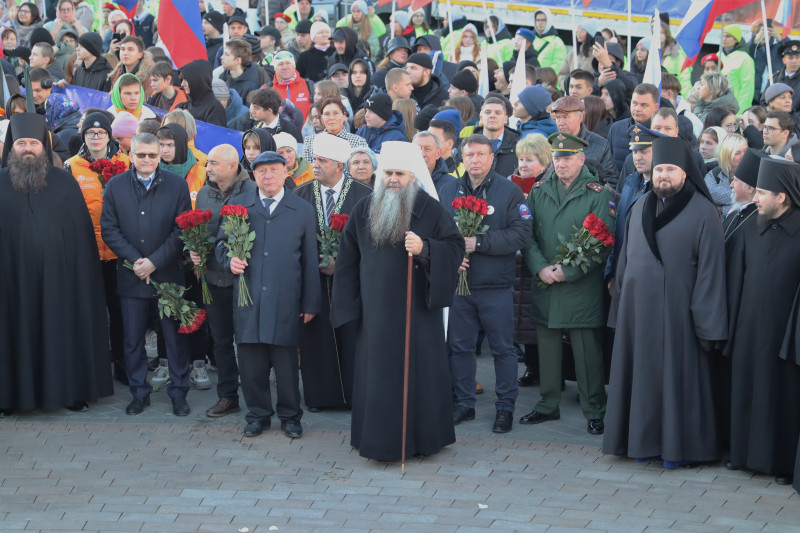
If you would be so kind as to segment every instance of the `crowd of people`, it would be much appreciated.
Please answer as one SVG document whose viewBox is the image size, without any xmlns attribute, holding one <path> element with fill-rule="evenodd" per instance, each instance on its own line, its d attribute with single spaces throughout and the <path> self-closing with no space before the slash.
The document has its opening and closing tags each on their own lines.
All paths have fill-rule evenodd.
<svg viewBox="0 0 800 533">
<path fill-rule="evenodd" d="M 217 401 L 205 411 L 210 418 L 240 412 L 240 390 L 246 406 L 244 436 L 260 435 L 276 415 L 287 438 L 301 437 L 303 410 L 352 409 L 351 443 L 363 456 L 389 462 L 405 455 L 432 454 L 455 441 L 454 426 L 476 419 L 476 358 L 486 340 L 495 366 L 495 434 L 512 431 L 519 388 L 539 386 L 540 401 L 517 423 L 536 424 L 559 419 L 564 380 L 575 380 L 588 433 L 602 436 L 603 452 L 678 469 L 723 459 L 727 467 L 771 474 L 782 484 L 793 483 L 800 432 L 800 258 L 793 240 L 800 228 L 800 41 L 780 38 L 773 28 L 755 24 L 749 44 L 737 24 L 725 25 L 721 53 L 702 56 L 695 83 L 665 13 L 660 17 L 662 87 L 642 82 L 651 39 L 640 39 L 626 58 L 624 39 L 584 17 L 576 31 L 577 48 L 568 51 L 545 8 L 535 12 L 535 27 L 512 30 L 493 14 L 480 29 L 463 17 L 432 22 L 424 11 L 396 11 L 386 24 L 368 0 L 353 1 L 347 16 L 335 22 L 309 0 L 268 2 L 275 17 L 253 32 L 243 11 L 226 0 L 220 12 L 200 4 L 208 57 L 174 68 L 159 44 L 153 20 L 141 1 L 132 20 L 110 5 L 97 32 L 84 1 L 61 0 L 52 21 L 43 24 L 35 3 L 24 3 L 4 16 L 5 131 L 0 178 L 0 269 L 7 295 L 0 307 L 0 416 L 33 409 L 82 409 L 113 392 L 112 377 L 130 387 L 129 416 L 144 412 L 154 391 L 166 389 L 176 416 L 189 415 L 188 389 L 211 389 L 215 372 Z M 155 290 L 171 282 L 206 313 L 202 327 L 185 332 Z M 176 217 L 192 209 L 210 210 L 211 254 L 184 246 Z M 246 207 L 250 247 L 246 255 L 232 253 L 225 207 Z M 204 123 L 242 132 L 241 146 L 217 143 L 205 154 L 196 145 Z M 111 107 L 82 109 L 61 90 L 68 85 L 109 92 Z M 462 210 L 468 196 L 484 204 L 478 235 L 466 235 Z M 145 339 L 156 339 L 158 357 L 148 360 Z M 19 87 L 30 79 L 33 110 Z M 324 244 L 334 232 L 340 239 L 333 248 Z M 252 302 L 240 300 L 246 284 Z M 204 264 L 202 281 L 193 271 Z"/>
</svg>

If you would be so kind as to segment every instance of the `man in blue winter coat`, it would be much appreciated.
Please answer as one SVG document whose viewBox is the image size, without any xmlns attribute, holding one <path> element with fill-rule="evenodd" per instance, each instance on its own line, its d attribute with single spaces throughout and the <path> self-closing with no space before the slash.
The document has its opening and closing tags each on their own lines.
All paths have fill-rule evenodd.
<svg viewBox="0 0 800 533">
<path fill-rule="evenodd" d="M 541 85 L 528 86 L 520 92 L 518 101 L 513 103 L 513 115 L 519 119 L 517 128 L 522 138 L 534 133 L 538 133 L 546 137 L 559 130 L 547 111 L 547 106 L 552 102 L 552 98 L 549 92 Z"/>
<path fill-rule="evenodd" d="M 400 111 L 392 111 L 392 101 L 389 95 L 384 93 L 378 93 L 370 97 L 365 103 L 365 117 L 366 125 L 358 129 L 355 134 L 366 140 L 371 150 L 376 153 L 380 153 L 381 145 L 387 141 L 409 141 L 406 136 L 404 119 Z"/>
</svg>

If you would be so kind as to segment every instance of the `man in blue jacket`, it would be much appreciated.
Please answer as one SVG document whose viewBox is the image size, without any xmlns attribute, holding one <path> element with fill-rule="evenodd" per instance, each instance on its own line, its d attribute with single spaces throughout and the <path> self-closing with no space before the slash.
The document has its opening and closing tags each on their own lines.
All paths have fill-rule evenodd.
<svg viewBox="0 0 800 533">
<path fill-rule="evenodd" d="M 181 231 L 174 219 L 181 213 L 191 209 L 189 191 L 184 179 L 175 174 L 159 168 L 160 143 L 154 135 L 142 132 L 131 140 L 131 169 L 112 178 L 106 186 L 101 217 L 101 231 L 103 240 L 118 257 L 117 274 L 117 291 L 120 297 L 123 326 L 125 366 L 133 399 L 125 410 L 128 415 L 140 414 L 150 402 L 151 385 L 146 381 L 147 363 L 144 337 L 156 292 L 149 281 L 168 282 L 184 285 L 184 277 L 181 261 L 183 247 L 179 237 Z M 189 388 L 189 355 L 185 338 L 178 333 L 179 322 L 165 316 L 159 320 L 165 343 L 171 383 L 167 388 L 175 416 L 186 416 L 191 412 L 185 398 Z M 133 271 L 123 266 L 124 260 L 134 264 Z"/>
<path fill-rule="evenodd" d="M 634 123 L 650 127 L 650 121 L 655 113 L 659 106 L 659 95 L 658 88 L 648 82 L 637 85 L 631 98 L 631 103 L 630 107 L 631 117 L 620 120 L 611 125 L 608 135 L 608 140 L 616 167 L 621 170 L 625 160 L 630 152 L 628 144 L 628 130 Z"/>
<path fill-rule="evenodd" d="M 517 129 L 520 133 L 522 138 L 534 133 L 538 133 L 546 137 L 559 130 L 547 111 L 547 106 L 552 103 L 552 98 L 549 92 L 541 85 L 528 86 L 520 92 L 518 100 L 513 103 L 513 115 L 519 119 Z"/>
<path fill-rule="evenodd" d="M 404 119 L 400 111 L 392 111 L 392 101 L 389 95 L 384 93 L 379 93 L 371 96 L 364 104 L 366 111 L 364 116 L 366 124 L 357 130 L 355 134 L 367 140 L 368 145 L 376 154 L 380 152 L 382 144 L 387 141 L 401 141 L 408 142 Z"/>
<path fill-rule="evenodd" d="M 271 416 L 277 413 L 284 434 L 291 439 L 302 435 L 297 349 L 301 319 L 306 324 L 320 311 L 321 299 L 318 264 L 315 211 L 307 201 L 286 191 L 284 184 L 287 174 L 285 158 L 275 152 L 267 151 L 256 157 L 251 164 L 258 190 L 238 195 L 230 200 L 230 205 L 240 205 L 248 209 L 250 230 L 256 232 L 249 261 L 228 257 L 226 245 L 227 239 L 222 229 L 217 237 L 216 256 L 222 268 L 235 275 L 234 290 L 238 294 L 240 280 L 244 278 L 252 298 L 252 305 L 240 306 L 233 302 L 234 327 L 242 389 L 247 408 L 244 436 L 254 437 L 270 426 Z M 275 370 L 277 389 L 277 403 L 275 411 L 272 406 L 269 377 L 271 367 Z"/>
<path fill-rule="evenodd" d="M 513 342 L 514 327 L 512 294 L 515 277 L 517 252 L 525 246 L 531 235 L 531 216 L 521 189 L 503 176 L 492 170 L 494 157 L 492 141 L 484 135 L 476 134 L 466 138 L 462 145 L 465 176 L 447 183 L 441 190 L 439 199 L 447 211 L 455 215 L 451 202 L 457 197 L 473 196 L 488 202 L 488 211 L 483 220 L 489 230 L 478 237 L 464 237 L 467 255 L 460 266 L 468 272 L 469 295 L 456 295 L 450 310 L 447 341 L 451 354 L 451 371 L 455 397 L 454 424 L 474 419 L 476 395 L 476 358 L 475 349 L 478 333 L 481 328 L 485 331 L 494 357 L 496 380 L 496 418 L 492 430 L 497 433 L 505 433 L 511 430 L 515 403 L 518 392 L 516 351 Z"/>
</svg>

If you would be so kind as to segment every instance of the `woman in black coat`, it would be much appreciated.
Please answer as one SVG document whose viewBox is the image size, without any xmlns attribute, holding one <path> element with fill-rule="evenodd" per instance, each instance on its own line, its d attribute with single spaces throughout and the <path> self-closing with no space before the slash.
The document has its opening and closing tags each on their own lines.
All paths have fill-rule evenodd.
<svg viewBox="0 0 800 533">
<path fill-rule="evenodd" d="M 336 50 L 331 44 L 331 31 L 329 26 L 323 22 L 316 22 L 311 26 L 310 34 L 313 44 L 311 48 L 301 53 L 296 64 L 296 68 L 301 77 L 312 81 L 316 83 L 328 77 L 328 59 L 335 54 Z"/>
</svg>

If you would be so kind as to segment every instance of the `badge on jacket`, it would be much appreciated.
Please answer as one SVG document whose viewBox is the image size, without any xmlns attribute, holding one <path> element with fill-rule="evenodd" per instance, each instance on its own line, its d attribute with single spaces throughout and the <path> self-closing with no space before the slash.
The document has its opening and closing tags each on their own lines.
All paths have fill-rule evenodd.
<svg viewBox="0 0 800 533">
<path fill-rule="evenodd" d="M 530 220 L 534 219 L 528 205 L 523 203 L 524 204 L 518 204 L 518 209 L 522 220 Z"/>
<path fill-rule="evenodd" d="M 609 213 L 612 217 L 616 218 L 616 207 L 614 202 L 613 201 L 609 201 Z"/>
</svg>

